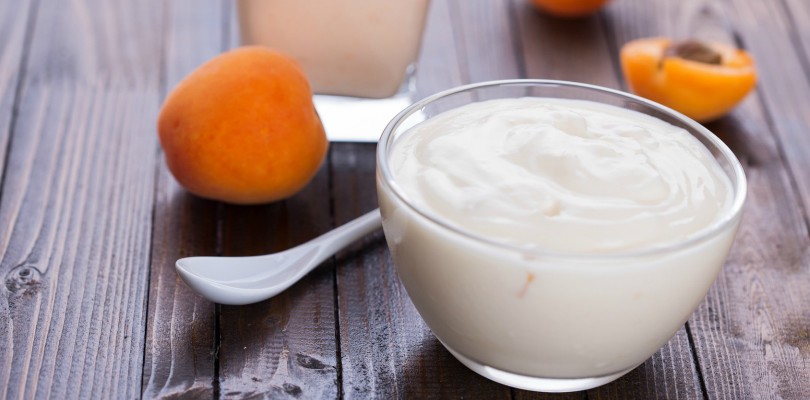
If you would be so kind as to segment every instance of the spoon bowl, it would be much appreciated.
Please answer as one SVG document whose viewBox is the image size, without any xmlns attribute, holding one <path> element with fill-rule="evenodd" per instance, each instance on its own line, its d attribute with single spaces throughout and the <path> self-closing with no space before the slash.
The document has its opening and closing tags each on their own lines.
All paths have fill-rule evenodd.
<svg viewBox="0 0 810 400">
<path fill-rule="evenodd" d="M 303 244 L 281 252 L 267 255 L 243 257 L 188 257 L 177 260 L 176 269 L 179 276 L 193 289 L 213 302 L 230 305 L 241 305 L 253 303 L 268 299 L 287 289 L 328 258 L 355 241 L 371 232 L 380 228 L 381 224 L 379 209 L 376 209 L 352 221 Z"/>
</svg>

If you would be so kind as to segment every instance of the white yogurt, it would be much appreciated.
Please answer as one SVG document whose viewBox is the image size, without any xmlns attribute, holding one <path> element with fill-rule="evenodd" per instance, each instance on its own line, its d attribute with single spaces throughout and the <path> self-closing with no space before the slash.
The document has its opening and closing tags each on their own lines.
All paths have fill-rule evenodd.
<svg viewBox="0 0 810 400">
<path fill-rule="evenodd" d="M 399 274 L 413 302 L 435 335 L 461 360 L 527 376 L 549 378 L 580 378 L 619 375 L 637 366 L 659 349 L 682 325 L 704 297 L 727 256 L 739 219 L 702 241 L 688 241 L 729 215 L 735 195 L 730 180 L 707 149 L 686 131 L 644 114 L 592 102 L 535 98 L 493 100 L 465 105 L 416 125 L 398 139 L 389 153 L 392 183 L 378 174 L 378 189 L 384 229 Z M 395 195 L 389 184 L 397 185 L 402 196 Z"/>
<path fill-rule="evenodd" d="M 240 30 L 242 43 L 263 45 L 279 50 L 296 58 L 304 69 L 316 93 L 378 98 L 393 96 L 404 81 L 408 66 L 415 61 L 420 45 L 429 0 L 383 1 L 375 0 L 239 0 Z"/>
<path fill-rule="evenodd" d="M 525 98 L 480 102 L 453 110 L 416 127 L 398 142 L 391 159 L 395 179 L 416 205 L 460 229 L 497 241 L 556 252 L 597 253 L 624 251 L 678 241 L 712 224 L 731 204 L 732 190 L 730 181 L 707 149 L 686 131 L 649 116 L 612 106 L 583 101 Z"/>
</svg>

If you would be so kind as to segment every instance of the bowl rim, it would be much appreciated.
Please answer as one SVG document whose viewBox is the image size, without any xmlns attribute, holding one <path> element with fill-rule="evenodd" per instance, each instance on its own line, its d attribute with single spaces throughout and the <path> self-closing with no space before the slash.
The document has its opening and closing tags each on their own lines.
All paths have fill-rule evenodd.
<svg viewBox="0 0 810 400">
<path fill-rule="evenodd" d="M 487 81 L 459 86 L 436 93 L 414 103 L 397 114 L 385 127 L 377 145 L 376 154 L 377 176 L 378 182 L 382 185 L 409 209 L 432 224 L 462 237 L 485 245 L 543 258 L 575 259 L 589 261 L 611 261 L 657 255 L 691 247 L 717 235 L 736 223 L 741 215 L 747 197 L 747 180 L 741 163 L 727 145 L 712 132 L 699 123 L 677 111 L 642 97 L 618 90 L 590 84 L 569 81 L 541 79 L 510 79 Z M 699 134 L 713 146 L 725 160 L 730 168 L 736 185 L 733 181 L 734 196 L 730 207 L 725 211 L 724 215 L 713 223 L 679 241 L 622 251 L 602 253 L 584 253 L 555 251 L 500 242 L 462 229 L 432 215 L 432 213 L 417 206 L 396 181 L 390 169 L 387 151 L 393 146 L 392 135 L 405 119 L 438 100 L 463 92 L 472 91 L 476 89 L 500 87 L 505 86 L 548 87 L 570 87 L 589 90 L 632 100 L 678 120 L 693 131 L 692 135 Z M 701 143 L 711 151 L 705 143 Z"/>
</svg>

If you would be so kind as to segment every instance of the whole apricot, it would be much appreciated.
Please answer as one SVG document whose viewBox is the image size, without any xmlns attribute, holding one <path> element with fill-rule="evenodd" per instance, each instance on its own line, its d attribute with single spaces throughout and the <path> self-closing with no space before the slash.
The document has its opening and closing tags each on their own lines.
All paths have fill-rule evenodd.
<svg viewBox="0 0 810 400">
<path fill-rule="evenodd" d="M 752 57 L 745 51 L 725 44 L 697 42 L 693 40 L 677 43 L 665 38 L 646 38 L 628 42 L 622 47 L 620 57 L 623 73 L 631 91 L 639 95 L 674 109 L 699 122 L 707 122 L 723 116 L 745 97 L 755 86 L 757 75 Z"/>
<path fill-rule="evenodd" d="M 323 127 L 313 105 L 311 88 L 299 65 L 290 57 L 263 47 L 244 47 L 216 56 L 185 77 L 167 97 L 158 117 L 158 131 L 169 169 L 181 185 L 198 196 L 238 204 L 254 204 L 270 202 L 286 198 L 301 190 L 313 177 L 324 160 L 329 145 Z"/>
<path fill-rule="evenodd" d="M 565 18 L 579 18 L 588 16 L 598 11 L 608 0 L 529 0 L 536 8 L 544 12 L 553 16 Z"/>
</svg>

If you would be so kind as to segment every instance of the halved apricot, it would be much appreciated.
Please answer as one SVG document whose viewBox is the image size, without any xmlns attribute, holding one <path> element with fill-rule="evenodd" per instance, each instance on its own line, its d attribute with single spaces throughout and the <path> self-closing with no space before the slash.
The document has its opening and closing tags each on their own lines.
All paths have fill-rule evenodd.
<svg viewBox="0 0 810 400">
<path fill-rule="evenodd" d="M 725 44 L 688 41 L 674 44 L 668 38 L 647 38 L 628 42 L 622 47 L 620 56 L 623 73 L 631 91 L 641 96 L 660 103 L 676 110 L 700 122 L 707 122 L 723 116 L 745 97 L 754 88 L 756 81 L 756 71 L 752 57 L 745 51 Z"/>
</svg>

